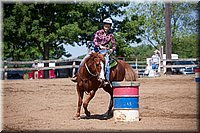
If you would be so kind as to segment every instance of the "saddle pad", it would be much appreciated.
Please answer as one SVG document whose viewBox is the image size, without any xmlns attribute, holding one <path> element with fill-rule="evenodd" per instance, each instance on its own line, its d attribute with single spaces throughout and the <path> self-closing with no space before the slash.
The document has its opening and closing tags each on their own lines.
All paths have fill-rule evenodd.
<svg viewBox="0 0 200 133">
<path fill-rule="evenodd" d="M 115 59 L 111 59 L 113 60 L 110 60 L 110 68 L 111 68 L 117 65 L 117 61 Z"/>
</svg>

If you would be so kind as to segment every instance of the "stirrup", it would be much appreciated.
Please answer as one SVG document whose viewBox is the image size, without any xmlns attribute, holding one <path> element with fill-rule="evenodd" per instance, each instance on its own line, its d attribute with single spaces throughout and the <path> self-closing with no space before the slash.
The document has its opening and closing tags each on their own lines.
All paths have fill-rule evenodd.
<svg viewBox="0 0 200 133">
<path fill-rule="evenodd" d="M 112 89 L 112 83 L 111 85 L 110 81 L 106 81 L 108 80 L 104 81 L 103 85 L 105 88 L 108 84 Z"/>
<path fill-rule="evenodd" d="M 70 81 L 77 82 L 77 75 L 76 75 L 70 79 L 72 80 Z"/>
<path fill-rule="evenodd" d="M 109 84 L 111 84 L 107 81 L 104 82 L 105 85 Z"/>
</svg>

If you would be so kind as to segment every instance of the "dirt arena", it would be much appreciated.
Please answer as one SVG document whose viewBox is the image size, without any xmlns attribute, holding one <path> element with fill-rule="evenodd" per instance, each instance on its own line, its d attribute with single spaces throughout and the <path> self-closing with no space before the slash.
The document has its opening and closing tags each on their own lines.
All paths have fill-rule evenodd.
<svg viewBox="0 0 200 133">
<path fill-rule="evenodd" d="M 109 101 L 109 95 L 101 89 L 98 90 L 94 98 L 89 105 L 89 109 L 91 113 L 91 117 L 87 119 L 73 120 L 73 116 L 75 115 L 77 104 L 76 84 L 72 82 L 68 78 L 58 79 L 23 80 L 10 80 L 2 81 L 3 99 L 3 129 L 6 131 L 60 131 L 114 131 L 188 131 L 198 131 L 199 129 L 198 108 L 198 87 L 194 79 L 194 75 L 189 76 L 179 75 L 170 75 L 153 78 L 139 78 L 140 86 L 139 111 L 140 121 L 130 122 L 117 122 L 112 118 L 106 120 L 101 116 L 106 112 Z M 84 117 L 83 107 L 80 114 Z"/>
</svg>

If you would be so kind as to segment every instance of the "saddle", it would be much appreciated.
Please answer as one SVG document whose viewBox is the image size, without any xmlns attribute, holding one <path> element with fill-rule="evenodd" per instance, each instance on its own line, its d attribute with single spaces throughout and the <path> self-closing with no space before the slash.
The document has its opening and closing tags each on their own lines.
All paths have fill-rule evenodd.
<svg viewBox="0 0 200 133">
<path fill-rule="evenodd" d="M 110 64 L 110 69 L 116 66 L 118 63 L 116 59 L 112 57 L 110 57 L 109 66 Z"/>
</svg>

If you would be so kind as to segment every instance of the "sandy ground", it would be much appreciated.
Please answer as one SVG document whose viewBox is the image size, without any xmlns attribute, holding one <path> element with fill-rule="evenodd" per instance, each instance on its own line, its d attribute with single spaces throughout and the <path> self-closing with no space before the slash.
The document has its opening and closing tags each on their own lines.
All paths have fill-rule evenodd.
<svg viewBox="0 0 200 133">
<path fill-rule="evenodd" d="M 197 84 L 194 79 L 194 75 L 190 76 L 176 75 L 171 75 L 153 78 L 139 78 L 140 85 L 139 110 L 140 121 L 128 122 L 116 122 L 113 117 L 109 119 L 105 120 L 102 116 L 107 110 L 110 95 L 101 89 L 98 90 L 94 98 L 89 105 L 89 109 L 91 113 L 91 117 L 87 119 L 73 120 L 73 116 L 75 115 L 77 104 L 76 84 L 72 82 L 68 78 L 58 79 L 21 80 L 10 80 L 2 81 L 3 97 L 3 129 L 6 131 L 33 131 L 37 130 L 42 131 L 107 131 L 180 131 L 199 131 L 198 106 L 198 89 Z M 80 115 L 84 116 L 83 108 Z"/>
</svg>

